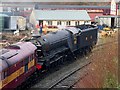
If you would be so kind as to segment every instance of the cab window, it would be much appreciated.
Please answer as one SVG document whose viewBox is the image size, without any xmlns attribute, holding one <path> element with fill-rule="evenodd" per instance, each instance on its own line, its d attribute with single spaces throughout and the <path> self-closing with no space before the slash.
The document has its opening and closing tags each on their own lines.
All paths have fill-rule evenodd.
<svg viewBox="0 0 120 90">
<path fill-rule="evenodd" d="M 34 54 L 33 54 L 29 57 L 29 61 L 32 61 L 34 57 Z"/>
<path fill-rule="evenodd" d="M 25 67 L 24 68 L 26 69 L 24 69 L 26 73 L 28 71 L 28 67 L 29 59 L 31 57 L 28 57 L 26 58 L 24 63 Z"/>
<path fill-rule="evenodd" d="M 27 57 L 26 59 L 25 57 L 24 65 L 26 65 L 29 61 L 29 57 Z"/>
<path fill-rule="evenodd" d="M 29 60 L 30 61 L 32 61 L 32 55 L 30 55 Z"/>
<path fill-rule="evenodd" d="M 1 72 L 0 75 L 0 80 L 4 80 L 7 76 L 7 71 L 3 71 L 5 72 Z"/>
<path fill-rule="evenodd" d="M 25 67 L 25 72 L 29 71 L 28 70 L 28 64 L 26 64 Z"/>
<path fill-rule="evenodd" d="M 1 74 L 3 73 L 0 73 L 0 82 L 2 79 L 2 75 Z"/>
<path fill-rule="evenodd" d="M 7 76 L 7 71 L 4 71 L 4 80 Z"/>
<path fill-rule="evenodd" d="M 2 72 L 0 73 L 1 79 L 2 80 L 4 80 L 4 72 Z"/>
</svg>

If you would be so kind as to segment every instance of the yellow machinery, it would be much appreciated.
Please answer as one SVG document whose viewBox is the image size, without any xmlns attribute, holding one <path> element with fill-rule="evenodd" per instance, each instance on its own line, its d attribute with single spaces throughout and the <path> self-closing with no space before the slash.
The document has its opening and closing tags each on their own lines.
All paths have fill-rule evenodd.
<svg viewBox="0 0 120 90">
<path fill-rule="evenodd" d="M 102 31 L 101 29 L 100 35 L 101 33 L 101 36 L 106 36 L 104 37 L 109 36 L 114 36 L 115 33 L 114 30 L 109 27 L 104 27 Z"/>
</svg>

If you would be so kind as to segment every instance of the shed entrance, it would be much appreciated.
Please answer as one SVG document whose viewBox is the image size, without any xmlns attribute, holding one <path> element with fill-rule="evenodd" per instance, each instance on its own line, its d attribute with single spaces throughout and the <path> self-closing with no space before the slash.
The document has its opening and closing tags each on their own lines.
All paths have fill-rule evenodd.
<svg viewBox="0 0 120 90">
<path fill-rule="evenodd" d="M 115 18 L 113 16 L 111 19 L 111 28 L 114 28 L 115 26 Z"/>
</svg>

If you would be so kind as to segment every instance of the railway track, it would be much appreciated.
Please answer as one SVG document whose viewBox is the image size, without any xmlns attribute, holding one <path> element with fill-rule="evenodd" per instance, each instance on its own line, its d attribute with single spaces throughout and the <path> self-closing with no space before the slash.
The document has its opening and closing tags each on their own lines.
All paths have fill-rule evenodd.
<svg viewBox="0 0 120 90">
<path fill-rule="evenodd" d="M 86 69 L 84 68 L 88 66 L 93 62 L 87 60 L 87 61 L 84 62 L 80 65 L 75 64 L 77 65 L 77 66 L 71 70 L 69 71 L 67 71 L 63 74 L 62 74 L 55 78 L 54 76 L 58 75 L 56 74 L 54 74 L 59 72 L 59 69 L 58 72 L 55 71 L 55 72 L 53 75 L 49 76 L 46 75 L 46 77 L 44 79 L 48 77 L 50 77 L 48 79 L 38 82 L 37 85 L 32 86 L 31 88 L 48 88 L 48 90 L 50 90 L 54 88 L 61 87 L 63 86 L 60 86 L 60 84 L 66 81 L 67 83 L 67 79 L 71 78 L 69 77 L 74 77 L 74 76 L 78 71 L 79 73 L 82 69 Z M 103 47 L 104 46 L 108 45 L 112 43 L 116 43 L 119 41 L 115 40 L 113 41 L 112 41 L 105 43 L 99 44 L 95 46 L 92 52 L 93 52 Z M 78 78 L 77 78 L 76 82 L 75 80 L 72 84 L 65 86 L 70 89 L 79 81 L 83 78 L 87 76 L 88 74 L 89 73 L 84 73 L 86 74 L 82 75 Z M 78 57 L 77 59 L 79 59 Z"/>
<path fill-rule="evenodd" d="M 35 85 L 30 88 L 46 88 L 50 89 L 51 87 L 51 89 L 56 85 L 65 80 L 69 77 L 76 73 L 78 71 L 83 69 L 89 65 L 90 63 L 91 65 L 91 61 L 85 60 L 85 58 L 81 59 L 83 60 L 77 60 L 76 62 L 74 61 L 71 63 L 66 63 L 65 66 L 64 64 L 62 68 L 61 66 L 59 70 L 54 72 L 54 71 L 50 74 L 46 75 L 46 77 Z"/>
<path fill-rule="evenodd" d="M 49 85 L 49 89 L 47 90 L 52 90 L 54 88 L 59 84 L 68 78 L 72 75 L 76 73 L 78 71 L 79 71 L 84 68 L 90 64 L 92 63 L 90 62 L 80 67 L 74 68 L 76 69 L 71 72 L 65 75 L 65 76 L 58 80 L 50 86 Z M 85 76 L 88 74 L 84 75 Z M 70 87 L 71 87 L 71 86 L 70 85 Z"/>
</svg>

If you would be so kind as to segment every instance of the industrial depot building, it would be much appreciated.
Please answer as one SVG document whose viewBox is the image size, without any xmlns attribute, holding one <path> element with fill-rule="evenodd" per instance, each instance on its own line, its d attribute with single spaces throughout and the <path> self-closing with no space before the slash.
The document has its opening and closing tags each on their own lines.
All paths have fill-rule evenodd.
<svg viewBox="0 0 120 90">
<path fill-rule="evenodd" d="M 110 27 L 120 27 L 120 1 L 118 2 L 115 0 L 111 0 L 111 4 L 110 15 L 105 15 L 99 16 L 100 21 L 99 19 L 99 21 L 101 25 L 104 24 L 106 24 Z"/>
<path fill-rule="evenodd" d="M 16 31 L 17 29 L 21 30 L 25 30 L 26 28 L 26 18 L 25 18 L 22 16 L 14 16 L 6 14 L 0 13 L 0 32 L 3 31 L 8 31 L 6 32 L 11 31 Z"/>
<path fill-rule="evenodd" d="M 86 10 L 33 10 L 30 16 L 30 23 L 34 25 L 34 26 L 39 25 L 42 23 L 43 26 L 47 25 L 48 27 L 53 26 L 57 27 L 57 26 L 61 25 L 62 26 L 72 26 L 84 24 L 84 23 L 89 24 L 91 23 L 91 19 L 88 14 Z"/>
<path fill-rule="evenodd" d="M 93 6 L 85 5 L 47 5 L 36 3 L 28 2 L 30 3 L 22 3 L 22 4 L 15 2 L 17 3 L 10 3 L 4 2 L 2 5 L 2 9 L 0 9 L 2 14 L 5 14 L 12 17 L 21 16 L 25 18 L 26 18 L 26 23 L 30 23 L 34 26 L 39 25 L 39 27 L 42 22 L 43 26 L 47 25 L 47 27 L 56 27 L 60 25 L 63 26 L 71 26 L 80 25 L 86 23 L 86 24 L 91 23 L 97 22 L 94 20 L 98 19 L 100 25 L 105 24 L 106 24 L 111 27 L 120 27 L 120 2 L 119 2 L 115 0 L 109 0 L 111 1 L 111 5 L 102 6 L 98 6 L 92 5 Z M 11 20 L 10 22 L 15 22 L 14 20 L 10 19 Z M 7 25 L 7 23 L 10 24 L 9 21 L 5 24 Z M 5 28 L 7 31 L 8 29 Z M 1 27 L 3 28 L 5 27 Z M 11 30 L 13 30 L 12 28 Z M 15 26 L 16 28 L 16 25 Z"/>
</svg>

